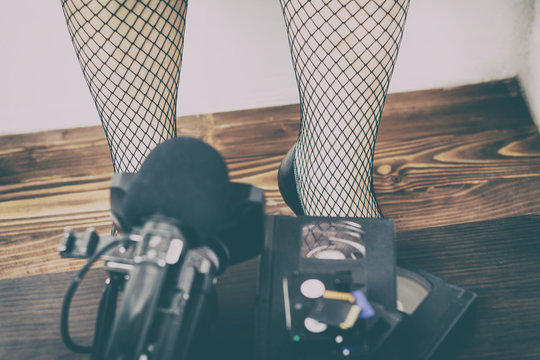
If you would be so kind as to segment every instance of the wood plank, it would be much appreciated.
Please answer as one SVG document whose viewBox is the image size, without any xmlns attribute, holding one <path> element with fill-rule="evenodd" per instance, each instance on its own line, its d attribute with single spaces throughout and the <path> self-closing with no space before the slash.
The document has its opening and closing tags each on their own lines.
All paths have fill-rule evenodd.
<svg viewBox="0 0 540 360">
<path fill-rule="evenodd" d="M 540 213 L 540 138 L 519 92 L 519 87 L 515 79 L 463 87 L 389 95 L 382 119 L 374 160 L 374 185 L 384 215 L 395 219 L 397 230 L 408 230 L 516 215 Z M 72 129 L 0 137 L 0 278 L 6 278 L 74 269 L 73 263 L 57 258 L 55 248 L 65 226 L 74 226 L 78 231 L 92 225 L 104 234 L 110 231 L 108 208 L 108 189 L 112 168 L 106 140 L 102 128 L 96 127 Z M 251 183 L 266 190 L 266 211 L 272 214 L 293 214 L 284 204 L 277 188 L 277 170 L 284 155 L 296 139 L 299 125 L 299 105 L 183 117 L 178 119 L 179 134 L 201 137 L 217 148 L 226 158 L 232 180 Z"/>
<path fill-rule="evenodd" d="M 540 299 L 540 215 L 508 218 L 434 228 L 402 232 L 397 234 L 398 244 L 398 256 L 419 267 L 435 274 L 448 282 L 476 292 L 478 296 L 472 336 L 460 351 L 459 359 L 540 359 L 540 343 L 537 338 L 540 333 L 540 313 L 537 309 Z"/>
<path fill-rule="evenodd" d="M 395 219 L 399 229 L 405 230 L 516 215 L 539 213 L 538 200 L 540 193 L 540 139 L 534 127 L 521 127 L 514 129 L 499 130 L 487 130 L 477 133 L 464 133 L 457 135 L 440 135 L 416 139 L 405 142 L 396 142 L 379 147 L 374 163 L 374 180 L 376 192 L 385 216 Z"/>
<path fill-rule="evenodd" d="M 492 82 L 450 88 L 446 88 L 391 94 L 387 98 L 383 114 L 379 139 L 381 143 L 387 140 L 403 140 L 411 138 L 420 138 L 434 135 L 449 134 L 473 133 L 496 129 L 509 129 L 517 127 L 531 125 L 530 117 L 527 106 L 521 94 L 519 83 L 514 79 Z"/>
</svg>

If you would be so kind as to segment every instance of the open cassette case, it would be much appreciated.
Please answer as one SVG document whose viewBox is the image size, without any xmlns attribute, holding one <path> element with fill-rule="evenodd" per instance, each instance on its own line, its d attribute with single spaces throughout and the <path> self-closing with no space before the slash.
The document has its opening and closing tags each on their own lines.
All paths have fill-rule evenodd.
<svg viewBox="0 0 540 360">
<path fill-rule="evenodd" d="M 270 216 L 268 220 L 266 244 L 261 263 L 256 315 L 256 358 L 265 360 L 310 359 L 443 359 L 471 323 L 476 297 L 475 293 L 447 283 L 438 277 L 396 259 L 394 224 L 391 219 L 372 219 Z"/>
</svg>

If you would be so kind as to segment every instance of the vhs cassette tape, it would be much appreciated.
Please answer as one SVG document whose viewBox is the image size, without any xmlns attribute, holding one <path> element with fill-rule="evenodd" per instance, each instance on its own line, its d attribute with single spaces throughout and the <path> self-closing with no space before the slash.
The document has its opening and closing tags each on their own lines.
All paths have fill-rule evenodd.
<svg viewBox="0 0 540 360">
<path fill-rule="evenodd" d="M 394 225 L 391 219 L 373 219 L 269 216 L 265 249 L 261 261 L 256 313 L 255 354 L 257 359 L 273 360 L 302 359 L 435 359 L 446 354 L 451 343 L 459 340 L 456 335 L 462 334 L 472 316 L 476 294 L 445 282 L 441 279 L 409 264 L 396 260 Z"/>
</svg>

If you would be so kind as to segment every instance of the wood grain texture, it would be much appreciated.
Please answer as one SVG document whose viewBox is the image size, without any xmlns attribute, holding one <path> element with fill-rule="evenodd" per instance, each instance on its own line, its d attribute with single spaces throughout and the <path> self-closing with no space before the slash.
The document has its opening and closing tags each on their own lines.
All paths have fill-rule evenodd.
<svg viewBox="0 0 540 360">
<path fill-rule="evenodd" d="M 473 223 L 401 232 L 397 234 L 398 244 L 398 257 L 442 278 L 446 281 L 476 292 L 478 296 L 472 336 L 459 352 L 458 359 L 540 359 L 540 312 L 538 308 L 540 301 L 540 216 L 534 215 L 477 222 Z"/>
<path fill-rule="evenodd" d="M 537 309 L 540 301 L 540 215 L 501 219 L 400 232 L 396 233 L 399 257 L 452 283 L 476 292 L 479 296 L 472 335 L 457 351 L 457 359 L 540 359 L 540 313 Z M 0 358 L 29 359 L 73 359 L 86 358 L 71 353 L 62 345 L 59 333 L 59 321 L 62 298 L 74 273 L 66 272 L 0 280 L 0 340 Z M 217 324 L 219 337 L 209 344 L 218 350 L 220 359 L 251 359 L 253 334 L 253 318 L 255 301 L 258 261 L 255 259 L 228 269 L 218 283 L 220 312 Z M 79 342 L 88 344 L 91 340 L 98 297 L 103 286 L 104 272 L 96 269 L 89 272 L 88 278 L 83 282 L 72 309 L 72 331 Z"/>
<path fill-rule="evenodd" d="M 389 95 L 383 114 L 374 158 L 374 185 L 384 216 L 395 219 L 397 230 L 410 230 L 540 212 L 540 137 L 532 121 L 515 80 L 497 82 L 449 89 L 441 89 Z M 77 231 L 93 225 L 99 232 L 107 233 L 110 229 L 108 188 L 112 167 L 103 130 L 98 126 L 0 137 L 0 279 L 47 273 L 75 270 L 80 265 L 57 257 L 56 248 L 64 226 L 73 226 Z M 233 180 L 251 183 L 266 190 L 266 212 L 274 214 L 293 214 L 284 204 L 277 188 L 277 171 L 280 161 L 296 139 L 299 125 L 299 105 L 183 117 L 178 119 L 179 134 L 202 138 L 218 149 L 226 158 Z"/>
</svg>

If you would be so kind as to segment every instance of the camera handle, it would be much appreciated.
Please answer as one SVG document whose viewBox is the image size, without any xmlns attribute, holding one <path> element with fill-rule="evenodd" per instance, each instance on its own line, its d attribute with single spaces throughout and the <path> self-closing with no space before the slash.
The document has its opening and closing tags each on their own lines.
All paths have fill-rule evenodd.
<svg viewBox="0 0 540 360">
<path fill-rule="evenodd" d="M 106 281 L 99 305 L 94 334 L 94 339 L 92 347 L 92 351 L 90 360 L 100 360 L 104 358 L 106 348 L 112 329 L 115 317 L 118 294 L 125 282 L 124 274 L 119 274 L 112 271 Z"/>
</svg>

